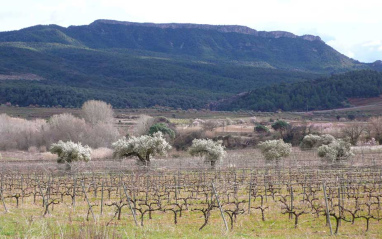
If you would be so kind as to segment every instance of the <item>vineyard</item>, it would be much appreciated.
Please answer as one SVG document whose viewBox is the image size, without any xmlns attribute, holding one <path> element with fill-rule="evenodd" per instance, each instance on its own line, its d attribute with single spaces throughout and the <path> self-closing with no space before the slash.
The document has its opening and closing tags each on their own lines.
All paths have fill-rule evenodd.
<svg viewBox="0 0 382 239">
<path fill-rule="evenodd" d="M 32 167 L 24 162 L 4 164 L 1 173 L 1 202 L 2 216 L 0 220 L 2 236 L 21 237 L 38 237 L 45 233 L 53 237 L 92 238 L 123 238 L 133 234 L 139 237 L 201 237 L 219 238 L 223 236 L 232 237 L 320 237 L 334 235 L 358 237 L 377 237 L 381 232 L 382 167 L 377 154 L 357 155 L 351 160 L 340 162 L 329 162 L 316 157 L 310 152 L 294 152 L 292 156 L 278 162 L 267 162 L 255 153 L 251 154 L 254 158 L 231 158 L 212 170 L 201 162 L 186 163 L 184 158 L 166 160 L 166 165 L 174 165 L 165 168 L 158 159 L 148 168 L 139 168 L 132 163 L 115 163 L 115 167 L 104 168 L 100 166 L 111 163 L 95 162 L 89 166 L 79 167 L 69 174 L 58 171 L 53 171 L 46 167 Z"/>
</svg>

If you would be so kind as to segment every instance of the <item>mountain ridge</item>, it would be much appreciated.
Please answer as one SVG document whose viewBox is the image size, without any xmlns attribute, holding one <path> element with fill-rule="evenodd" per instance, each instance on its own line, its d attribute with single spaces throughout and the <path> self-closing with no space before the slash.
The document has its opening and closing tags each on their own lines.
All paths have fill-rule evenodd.
<svg viewBox="0 0 382 239">
<path fill-rule="evenodd" d="M 280 31 L 271 33 L 258 31 L 244 26 L 225 26 L 201 24 L 159 24 L 122 22 L 110 20 L 97 20 L 88 25 L 63 27 L 56 25 L 38 25 L 16 31 L 0 32 L 0 75 L 4 76 L 0 83 L 0 103 L 9 102 L 23 106 L 39 104 L 47 106 L 60 105 L 66 107 L 79 107 L 85 100 L 95 98 L 112 103 L 114 107 L 127 107 L 138 108 L 159 105 L 177 108 L 205 108 L 209 102 L 219 100 L 246 91 L 276 84 L 299 82 L 310 80 L 327 75 L 361 69 L 380 69 L 380 63 L 364 64 L 343 55 L 315 36 L 300 36 Z M 26 76 L 32 76 L 43 81 L 23 81 Z"/>
<path fill-rule="evenodd" d="M 293 38 L 299 38 L 310 41 L 316 41 L 314 40 L 322 41 L 320 37 L 312 35 L 307 34 L 300 36 L 294 34 L 286 31 L 258 31 L 249 27 L 240 25 L 215 25 L 205 24 L 183 23 L 151 23 L 147 22 L 141 23 L 125 21 L 120 21 L 104 19 L 96 20 L 89 25 L 100 23 L 110 24 L 114 24 L 130 26 L 135 26 L 156 27 L 164 29 L 177 29 L 182 28 L 189 29 L 193 29 L 214 30 L 225 33 L 238 33 L 256 36 L 267 38 L 278 38 L 282 37 Z M 71 27 L 76 27 L 74 26 L 68 26 Z"/>
</svg>

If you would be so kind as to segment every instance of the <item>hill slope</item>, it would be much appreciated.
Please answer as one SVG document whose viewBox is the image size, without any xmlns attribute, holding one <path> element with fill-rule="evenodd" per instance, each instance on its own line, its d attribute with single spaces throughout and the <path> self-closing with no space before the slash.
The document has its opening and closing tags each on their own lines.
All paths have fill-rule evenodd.
<svg viewBox="0 0 382 239">
<path fill-rule="evenodd" d="M 287 32 L 261 32 L 242 26 L 221 26 L 186 24 L 145 24 L 104 20 L 98 20 L 89 25 L 62 27 L 56 25 L 36 26 L 17 31 L 0 32 L 0 103 L 10 102 L 21 105 L 37 104 L 48 106 L 57 105 L 78 107 L 87 99 L 94 98 L 108 101 L 116 107 L 149 107 L 157 104 L 165 106 L 188 108 L 202 108 L 210 101 L 221 99 L 244 91 L 282 82 L 287 83 L 312 79 L 329 73 L 360 69 L 369 69 L 375 66 L 360 63 L 344 56 L 327 45 L 317 37 L 308 35 L 299 37 Z"/>
<path fill-rule="evenodd" d="M 286 111 L 294 111 L 317 110 L 330 109 L 350 106 L 348 99 L 353 97 L 352 102 L 357 98 L 366 98 L 377 97 L 382 94 L 382 73 L 377 71 L 364 70 L 360 71 L 356 71 L 339 74 L 326 78 L 321 78 L 316 80 L 297 83 L 276 85 L 257 89 L 234 97 L 211 104 L 210 107 L 215 110 L 236 110 L 241 109 L 267 111 L 275 111 L 279 109 Z"/>
</svg>

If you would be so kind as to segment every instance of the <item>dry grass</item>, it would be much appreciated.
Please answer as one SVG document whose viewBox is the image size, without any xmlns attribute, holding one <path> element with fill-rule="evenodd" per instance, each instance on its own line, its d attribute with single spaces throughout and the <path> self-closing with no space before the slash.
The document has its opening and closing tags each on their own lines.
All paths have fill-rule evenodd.
<svg viewBox="0 0 382 239">
<path fill-rule="evenodd" d="M 108 148 L 102 147 L 101 148 L 93 149 L 91 153 L 91 158 L 94 159 L 110 159 L 112 158 L 113 150 Z"/>
<path fill-rule="evenodd" d="M 382 153 L 382 145 L 377 145 L 373 146 L 358 146 L 352 147 L 353 152 L 357 154 L 378 154 Z"/>
</svg>

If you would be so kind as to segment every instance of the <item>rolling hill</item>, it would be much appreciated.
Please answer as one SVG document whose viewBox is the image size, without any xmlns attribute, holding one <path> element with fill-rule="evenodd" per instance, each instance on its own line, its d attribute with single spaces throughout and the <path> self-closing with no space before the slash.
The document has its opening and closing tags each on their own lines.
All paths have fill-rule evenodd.
<svg viewBox="0 0 382 239">
<path fill-rule="evenodd" d="M 299 36 L 286 32 L 262 32 L 242 26 L 225 26 L 186 24 L 160 24 L 121 22 L 109 20 L 98 20 L 88 25 L 64 27 L 53 25 L 41 25 L 10 32 L 0 32 L 0 103 L 10 102 L 22 106 L 34 105 L 49 106 L 79 107 L 88 99 L 99 99 L 109 102 L 115 107 L 148 107 L 156 105 L 185 108 L 204 108 L 209 102 L 226 98 L 241 92 L 281 83 L 285 84 L 310 80 L 330 74 L 361 69 L 379 69 L 381 64 L 364 64 L 343 55 L 324 43 L 319 37 L 307 35 Z"/>
<path fill-rule="evenodd" d="M 210 108 L 214 110 L 238 110 L 240 109 L 262 111 L 274 111 L 278 110 L 289 111 L 301 111 L 322 110 L 338 108 L 361 105 L 369 105 L 373 100 L 378 103 L 382 92 L 382 72 L 367 70 L 355 71 L 340 74 L 336 74 L 329 77 L 321 78 L 315 80 L 288 84 L 282 84 L 260 88 L 229 98 L 218 101 L 210 104 Z"/>
</svg>

